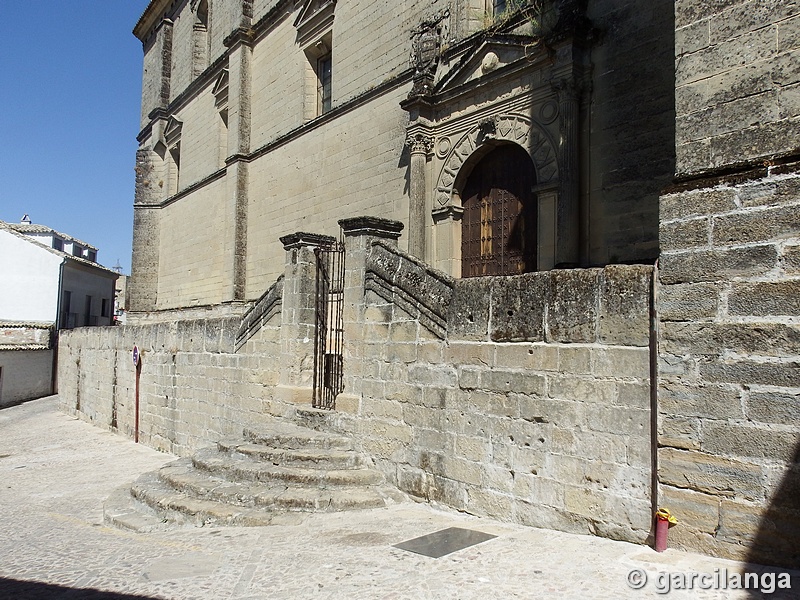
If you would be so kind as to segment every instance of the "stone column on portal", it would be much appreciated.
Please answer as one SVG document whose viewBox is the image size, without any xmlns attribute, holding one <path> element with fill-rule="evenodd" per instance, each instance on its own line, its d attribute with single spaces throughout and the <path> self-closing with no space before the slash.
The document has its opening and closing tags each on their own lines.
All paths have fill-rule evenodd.
<svg viewBox="0 0 800 600">
<path fill-rule="evenodd" d="M 396 247 L 398 239 L 404 226 L 401 222 L 377 217 L 364 216 L 338 220 L 343 232 L 345 243 L 345 268 L 343 321 L 344 333 L 343 357 L 344 393 L 337 396 L 336 404 L 337 410 L 354 413 L 358 412 L 362 378 L 363 360 L 365 293 L 366 259 L 374 242 L 380 241 Z"/>
<path fill-rule="evenodd" d="M 280 335 L 281 341 L 280 368 L 279 382 L 275 392 L 276 398 L 285 402 L 310 404 L 312 400 L 313 384 L 316 278 L 316 258 L 314 252 L 316 248 L 330 246 L 336 240 L 330 236 L 301 232 L 297 232 L 280 238 L 286 251 Z"/>
<path fill-rule="evenodd" d="M 572 75 L 554 82 L 554 88 L 558 95 L 561 138 L 559 168 L 561 182 L 557 207 L 556 264 L 566 266 L 578 266 L 580 259 L 580 230 L 579 207 L 580 197 L 579 119 L 580 84 Z"/>
<path fill-rule="evenodd" d="M 426 237 L 426 199 L 427 191 L 426 178 L 427 158 L 432 149 L 433 143 L 431 136 L 421 133 L 408 134 L 407 142 L 410 152 L 410 183 L 408 248 L 409 254 L 421 260 L 425 261 Z"/>
</svg>

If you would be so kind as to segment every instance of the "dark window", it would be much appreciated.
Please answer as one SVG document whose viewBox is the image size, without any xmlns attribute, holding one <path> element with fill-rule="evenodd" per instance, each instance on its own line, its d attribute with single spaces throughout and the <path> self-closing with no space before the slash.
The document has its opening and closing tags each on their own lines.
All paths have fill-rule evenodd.
<svg viewBox="0 0 800 600">
<path fill-rule="evenodd" d="M 493 11 L 494 15 L 499 15 L 507 11 L 507 0 L 493 0 Z"/>
<path fill-rule="evenodd" d="M 87 253 L 87 259 L 93 262 L 96 262 L 96 251 L 92 250 L 88 250 Z"/>
<path fill-rule="evenodd" d="M 328 54 L 318 59 L 317 67 L 319 113 L 323 114 L 331 110 L 332 66 L 331 55 Z"/>
<path fill-rule="evenodd" d="M 87 294 L 85 302 L 84 323 L 87 326 L 91 324 L 91 317 L 92 297 Z"/>
<path fill-rule="evenodd" d="M 101 316 L 104 317 L 108 317 L 109 315 L 109 300 L 105 298 L 104 297 L 101 301 Z"/>
<path fill-rule="evenodd" d="M 64 290 L 62 294 L 61 317 L 60 328 L 65 329 L 71 328 L 75 326 L 74 317 L 71 313 L 71 292 Z"/>
<path fill-rule="evenodd" d="M 83 249 L 79 245 L 73 244 L 72 251 L 72 255 L 78 257 L 82 257 L 83 253 Z"/>
<path fill-rule="evenodd" d="M 59 238 L 55 237 L 53 239 L 52 247 L 57 250 L 59 251 L 63 251 L 63 240 Z"/>
</svg>

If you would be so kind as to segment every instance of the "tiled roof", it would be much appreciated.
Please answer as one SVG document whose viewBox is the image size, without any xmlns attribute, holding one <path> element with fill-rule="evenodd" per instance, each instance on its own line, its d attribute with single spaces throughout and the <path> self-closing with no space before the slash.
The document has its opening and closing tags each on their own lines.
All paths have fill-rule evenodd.
<svg viewBox="0 0 800 600">
<path fill-rule="evenodd" d="M 90 249 L 97 251 L 97 248 L 89 244 L 71 236 L 64 234 L 46 226 L 37 224 L 17 223 L 6 223 L 10 228 L 20 233 L 49 234 L 55 235 L 67 241 L 73 242 Z"/>
</svg>

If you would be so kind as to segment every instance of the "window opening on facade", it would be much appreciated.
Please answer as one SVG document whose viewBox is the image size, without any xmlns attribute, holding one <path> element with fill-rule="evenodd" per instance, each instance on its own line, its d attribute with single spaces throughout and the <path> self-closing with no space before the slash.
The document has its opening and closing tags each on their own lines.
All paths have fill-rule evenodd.
<svg viewBox="0 0 800 600">
<path fill-rule="evenodd" d="M 193 45 L 192 52 L 192 70 L 195 77 L 204 71 L 208 65 L 209 46 L 209 17 L 208 4 L 207 0 L 202 0 L 197 4 L 195 16 L 195 21 L 193 25 L 192 40 Z"/>
<path fill-rule="evenodd" d="M 493 4 L 493 15 L 501 15 L 507 11 L 507 0 L 492 0 Z"/>
<path fill-rule="evenodd" d="M 324 114 L 331 109 L 332 64 L 331 54 L 330 53 L 318 59 L 317 64 L 318 92 L 318 114 Z"/>
<path fill-rule="evenodd" d="M 52 247 L 55 249 L 59 251 L 63 251 L 63 240 L 59 238 L 55 237 L 53 238 Z"/>
<path fill-rule="evenodd" d="M 527 153 L 517 145 L 509 144 L 494 149 L 477 164 L 469 175 L 461 194 L 464 211 L 462 221 L 462 277 L 497 275 L 512 275 L 537 270 L 537 206 L 531 190 L 534 182 L 533 165 Z"/>
</svg>

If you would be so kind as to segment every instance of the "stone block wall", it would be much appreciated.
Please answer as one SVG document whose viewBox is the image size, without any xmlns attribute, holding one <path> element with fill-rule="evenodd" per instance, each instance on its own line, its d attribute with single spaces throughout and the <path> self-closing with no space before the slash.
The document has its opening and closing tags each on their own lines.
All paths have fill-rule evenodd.
<svg viewBox="0 0 800 600">
<path fill-rule="evenodd" d="M 681 0 L 675 3 L 677 184 L 662 194 L 660 219 L 659 358 L 659 441 L 658 466 L 661 502 L 675 512 L 681 522 L 669 535 L 676 546 L 723 556 L 793 566 L 800 565 L 796 540 L 800 534 L 800 352 L 796 293 L 800 279 L 795 259 L 800 238 L 800 176 L 797 162 L 800 68 L 800 10 L 795 3 L 775 2 Z"/>
<path fill-rule="evenodd" d="M 662 502 L 683 519 L 670 535 L 679 546 L 731 557 L 799 565 L 800 505 L 797 494 L 800 435 L 800 326 L 796 323 L 799 313 L 800 273 L 796 259 L 800 245 L 800 174 L 781 168 L 764 169 L 766 177 L 738 184 L 732 182 L 668 194 L 662 197 L 659 308 L 660 323 L 659 466 Z"/>
<path fill-rule="evenodd" d="M 161 450 L 184 456 L 221 438 L 241 435 L 244 425 L 256 423 L 270 412 L 269 394 L 264 393 L 265 387 L 277 384 L 278 368 L 274 346 L 278 328 L 273 319 L 248 340 L 239 353 L 234 353 L 234 344 L 240 324 L 240 318 L 227 318 L 184 320 L 137 326 L 97 328 L 81 328 L 62 332 L 59 348 L 59 393 L 62 409 L 103 427 L 134 437 L 136 371 L 132 361 L 132 350 L 135 344 L 141 351 L 140 398 L 139 406 L 140 442 Z"/>
<path fill-rule="evenodd" d="M 470 512 L 537 526 L 644 542 L 651 524 L 650 318 L 651 268 L 638 266 L 566 271 L 453 281 L 383 242 L 348 239 L 348 318 L 345 343 L 345 393 L 337 398 L 338 428 L 352 432 L 393 482 L 411 494 Z"/>
</svg>

